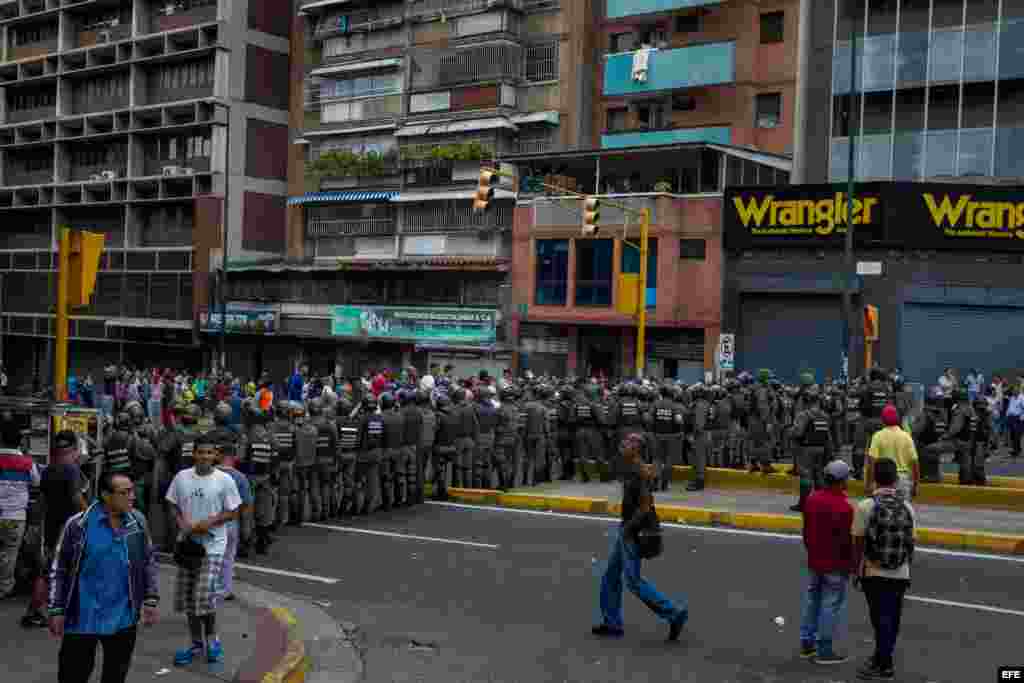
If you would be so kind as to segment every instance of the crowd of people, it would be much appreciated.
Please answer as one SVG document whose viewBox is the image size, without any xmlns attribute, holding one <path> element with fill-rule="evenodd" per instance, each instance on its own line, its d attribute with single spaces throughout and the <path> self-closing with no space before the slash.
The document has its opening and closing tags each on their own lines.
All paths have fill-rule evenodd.
<svg viewBox="0 0 1024 683">
<path fill-rule="evenodd" d="M 555 480 L 608 481 L 630 475 L 623 443 L 645 467 L 652 491 L 668 489 L 674 465 L 693 465 L 692 491 L 703 489 L 707 466 L 773 473 L 778 463 L 792 459 L 801 494 L 793 509 L 806 512 L 811 492 L 835 485 L 837 469 L 830 464 L 848 446 L 850 477 L 864 478 L 869 492 L 895 490 L 909 502 L 921 481 L 941 481 L 940 462 L 947 456 L 959 463 L 961 484 L 984 484 L 986 454 L 997 444 L 998 430 L 987 392 L 957 381 L 941 382 L 927 393 L 923 411 L 916 411 L 899 375 L 876 368 L 847 386 L 804 374 L 796 385 L 783 385 L 769 370 L 731 375 L 716 384 L 537 377 L 454 376 L 451 367 L 432 366 L 422 376 L 414 369 L 370 371 L 356 378 L 313 377 L 304 367 L 275 383 L 267 374 L 254 381 L 223 374 L 107 368 L 99 388 L 88 377 L 68 388 L 72 399 L 112 416 L 110 428 L 85 456 L 75 433 L 59 433 L 46 471 L 21 454 L 23 437 L 8 412 L 0 416 L 0 471 L 0 598 L 14 589 L 15 561 L 34 541 L 44 552 L 29 576 L 49 575 L 49 598 L 34 597 L 22 625 L 46 626 L 65 639 L 69 653 L 94 650 L 98 643 L 129 654 L 135 637 L 120 632 L 153 618 L 152 578 L 146 569 L 156 548 L 174 554 L 180 566 L 175 605 L 188 616 L 192 642 L 174 658 L 181 666 L 202 655 L 215 662 L 223 657 L 214 616 L 220 599 L 231 599 L 234 560 L 265 552 L 287 526 L 367 514 L 423 502 L 430 483 L 435 498 L 445 499 L 449 487 L 506 490 Z M 87 614 L 69 615 L 69 582 L 75 586 L 84 539 L 95 533 L 107 545 L 128 532 L 144 539 L 129 567 L 98 564 L 92 569 L 121 573 L 139 589 L 119 609 L 121 629 Z M 1024 398 L 1015 387 L 1005 387 L 1007 418 L 1024 415 Z M 666 601 L 660 609 L 677 637 L 686 615 Z M 68 640 L 68 623 L 92 638 Z M 616 549 L 620 572 L 629 564 L 625 547 Z M 1020 429 L 1010 418 L 1007 431 L 1019 436 Z M 607 628 L 618 628 L 611 608 Z"/>
</svg>

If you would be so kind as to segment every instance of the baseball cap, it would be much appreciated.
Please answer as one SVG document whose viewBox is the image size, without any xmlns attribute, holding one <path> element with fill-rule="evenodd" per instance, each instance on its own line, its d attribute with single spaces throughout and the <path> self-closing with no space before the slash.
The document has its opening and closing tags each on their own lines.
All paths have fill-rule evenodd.
<svg viewBox="0 0 1024 683">
<path fill-rule="evenodd" d="M 897 409 L 892 405 L 887 405 L 883 410 L 881 416 L 883 423 L 889 426 L 894 426 L 899 424 L 899 415 Z"/>
<path fill-rule="evenodd" d="M 839 482 L 847 480 L 850 474 L 850 467 L 844 460 L 834 460 L 825 467 L 824 474 L 833 481 Z"/>
</svg>

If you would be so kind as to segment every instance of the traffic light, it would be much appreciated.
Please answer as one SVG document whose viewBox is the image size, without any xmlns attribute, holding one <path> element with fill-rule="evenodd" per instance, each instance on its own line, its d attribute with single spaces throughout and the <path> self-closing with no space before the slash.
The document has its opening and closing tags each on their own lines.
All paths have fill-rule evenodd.
<svg viewBox="0 0 1024 683">
<path fill-rule="evenodd" d="M 586 197 L 583 201 L 583 214 L 582 235 L 588 237 L 596 237 L 599 231 L 600 209 L 600 200 L 595 197 Z"/>
<path fill-rule="evenodd" d="M 72 230 L 70 234 L 69 275 L 68 304 L 73 307 L 87 307 L 95 287 L 100 256 L 103 250 L 105 241 L 105 235 L 101 233 L 95 233 Z"/>
<path fill-rule="evenodd" d="M 878 341 L 879 337 L 879 317 L 878 308 L 873 305 L 864 305 L 864 333 L 866 341 Z"/>
<path fill-rule="evenodd" d="M 479 177 L 479 185 L 474 199 L 473 208 L 474 212 L 482 212 L 487 210 L 490 202 L 494 200 L 497 185 L 501 177 L 495 171 L 487 169 L 481 169 Z"/>
</svg>

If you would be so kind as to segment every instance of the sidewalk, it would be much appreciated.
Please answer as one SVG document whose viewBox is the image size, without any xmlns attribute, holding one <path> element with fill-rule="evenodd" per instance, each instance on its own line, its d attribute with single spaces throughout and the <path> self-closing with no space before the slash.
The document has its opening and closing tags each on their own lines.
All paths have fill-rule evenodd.
<svg viewBox="0 0 1024 683">
<path fill-rule="evenodd" d="M 161 606 L 159 623 L 151 628 L 140 628 L 129 681 L 156 679 L 165 683 L 196 683 L 216 679 L 231 682 L 242 665 L 255 651 L 257 640 L 253 632 L 252 608 L 246 604 L 246 594 L 250 588 L 235 583 L 239 601 L 225 603 L 217 614 L 218 628 L 225 651 L 225 661 L 211 666 L 204 660 L 185 668 L 173 667 L 174 651 L 187 645 L 189 638 L 185 616 L 173 614 L 173 593 L 176 568 L 162 564 L 160 574 Z M 59 642 L 51 637 L 48 630 L 39 628 L 23 629 L 18 625 L 28 601 L 27 597 L 0 601 L 0 641 L 6 643 L 0 651 L 0 658 L 4 663 L 3 682 L 8 683 L 52 683 L 57 679 Z M 94 680 L 99 680 L 103 656 L 98 653 Z M 162 669 L 170 670 L 165 674 L 157 674 Z"/>
</svg>

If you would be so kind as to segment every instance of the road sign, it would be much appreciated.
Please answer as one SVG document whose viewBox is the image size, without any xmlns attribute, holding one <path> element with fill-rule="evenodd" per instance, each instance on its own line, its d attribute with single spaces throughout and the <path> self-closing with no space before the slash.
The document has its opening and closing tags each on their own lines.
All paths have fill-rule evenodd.
<svg viewBox="0 0 1024 683">
<path fill-rule="evenodd" d="M 735 335 L 730 333 L 720 334 L 718 351 L 719 369 L 723 371 L 729 371 L 734 370 L 735 364 Z"/>
<path fill-rule="evenodd" d="M 867 261 L 869 262 L 857 262 L 856 271 L 858 276 L 880 276 L 883 272 L 883 266 L 882 262 Z"/>
</svg>

